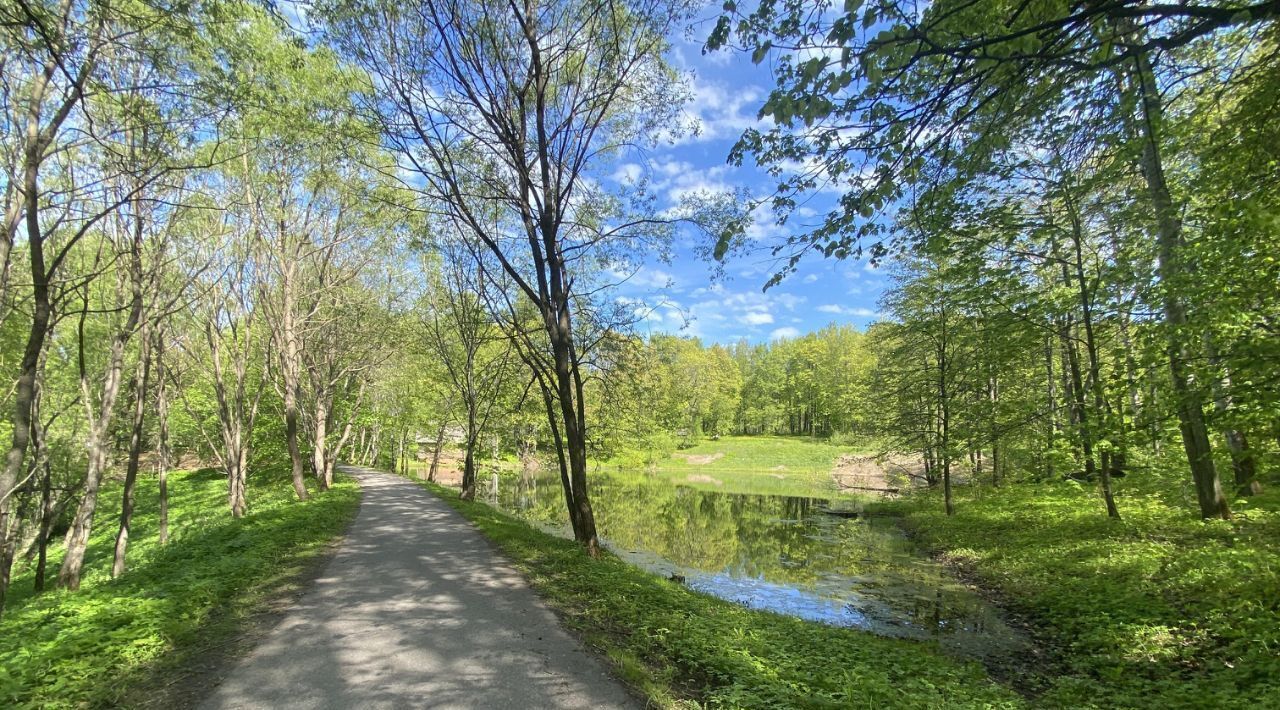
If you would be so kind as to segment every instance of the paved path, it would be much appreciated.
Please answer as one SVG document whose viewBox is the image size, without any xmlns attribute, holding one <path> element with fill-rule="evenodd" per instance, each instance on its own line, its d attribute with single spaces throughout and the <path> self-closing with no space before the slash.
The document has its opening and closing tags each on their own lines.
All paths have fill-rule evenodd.
<svg viewBox="0 0 1280 710">
<path fill-rule="evenodd" d="M 203 708 L 614 708 L 640 707 L 621 684 L 607 675 L 602 664 L 559 626 L 556 619 L 520 576 L 468 522 L 444 503 L 415 484 L 385 473 L 350 467 L 364 490 L 360 510 L 340 548 L 321 575 L 284 618 L 203 703 Z"/>
</svg>

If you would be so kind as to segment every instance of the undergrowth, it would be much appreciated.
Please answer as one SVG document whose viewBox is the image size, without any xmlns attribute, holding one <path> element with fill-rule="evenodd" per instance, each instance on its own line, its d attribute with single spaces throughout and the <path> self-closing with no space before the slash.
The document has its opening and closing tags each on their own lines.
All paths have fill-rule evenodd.
<svg viewBox="0 0 1280 710">
<path fill-rule="evenodd" d="M 177 472 L 169 477 L 171 538 L 166 546 L 158 545 L 157 492 L 154 480 L 140 480 L 126 573 L 114 582 L 109 576 L 120 503 L 119 485 L 104 486 L 86 559 L 82 587 L 78 592 L 54 591 L 32 595 L 32 569 L 19 565 L 15 570 L 11 601 L 0 624 L 0 706 L 49 708 L 163 704 L 163 696 L 140 696 L 138 689 L 169 685 L 157 676 L 176 673 L 203 661 L 202 654 L 233 636 L 268 600 L 291 589 L 304 567 L 344 530 L 359 506 L 359 489 L 345 476 L 330 491 L 298 504 L 287 481 L 275 475 L 253 475 L 248 489 L 249 514 L 235 521 L 227 509 L 225 479 L 215 471 Z M 51 550 L 49 576 L 55 578 L 62 551 Z"/>
<path fill-rule="evenodd" d="M 933 643 L 884 638 L 855 630 L 822 625 L 744 607 L 689 590 L 685 586 L 638 569 L 606 552 L 598 559 L 588 558 L 577 544 L 546 534 L 486 505 L 461 501 L 454 490 L 420 482 L 462 513 L 503 550 L 568 624 L 612 660 L 621 675 L 661 707 L 763 708 L 988 708 L 1022 707 L 1021 698 L 988 678 L 981 665 L 944 656 Z"/>
<path fill-rule="evenodd" d="M 1280 496 L 1273 493 L 1236 503 L 1236 521 L 1201 521 L 1175 493 L 1177 484 L 1129 479 L 1116 485 L 1121 520 L 1108 520 L 1093 486 L 1065 483 L 957 488 L 956 515 L 947 517 L 936 492 L 924 492 L 878 506 L 879 511 L 900 514 L 920 541 L 961 566 L 1042 627 L 1063 664 L 1062 672 L 1045 680 L 1038 706 L 1070 708 L 1280 708 Z"/>
</svg>

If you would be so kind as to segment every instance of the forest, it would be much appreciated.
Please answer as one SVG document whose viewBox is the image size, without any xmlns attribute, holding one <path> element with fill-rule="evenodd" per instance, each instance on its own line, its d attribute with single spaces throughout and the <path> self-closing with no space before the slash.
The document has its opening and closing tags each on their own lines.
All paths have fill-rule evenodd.
<svg viewBox="0 0 1280 710">
<path fill-rule="evenodd" d="M 418 481 L 474 522 L 635 693 L 660 707 L 1280 707 L 1280 136 L 1280 2 L 1259 1 L 791 0 L 706 5 L 692 0 L 313 0 L 0 0 L 0 443 L 0 704 L 29 707 L 186 706 L 173 683 L 301 581 L 357 515 L 362 493 L 344 464 L 380 468 Z M 864 557 L 914 555 L 981 590 L 1041 651 L 1001 661 L 747 608 L 696 580 L 749 559 L 758 578 L 808 589 L 820 577 L 788 566 L 866 548 Z M 738 263 L 768 264 L 750 287 L 770 299 L 811 264 L 863 264 L 887 276 L 874 321 L 726 341 L 647 325 L 662 296 L 639 300 L 623 289 L 638 272 L 696 252 L 712 285 Z M 702 189 L 663 199 L 649 156 L 699 132 L 688 120 L 693 78 L 672 47 L 692 36 L 706 57 L 738 57 L 769 88 L 720 160 L 767 175 L 768 190 Z M 851 519 L 827 538 L 772 530 L 778 520 L 822 520 L 820 510 Z M 838 470 L 866 464 L 882 497 L 856 498 Z M 652 552 L 676 566 L 640 570 L 615 545 Z M 649 166 L 639 178 L 613 179 L 622 163 Z M 512 519 L 563 528 L 568 543 Z"/>
</svg>

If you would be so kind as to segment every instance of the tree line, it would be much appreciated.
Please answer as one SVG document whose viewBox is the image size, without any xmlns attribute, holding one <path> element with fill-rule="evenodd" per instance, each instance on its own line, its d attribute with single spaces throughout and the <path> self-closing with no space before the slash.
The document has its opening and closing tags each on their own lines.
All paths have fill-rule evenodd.
<svg viewBox="0 0 1280 710">
<path fill-rule="evenodd" d="M 388 207 L 394 186 L 377 172 L 376 143 L 349 105 L 357 79 L 328 51 L 302 46 L 264 9 L 247 3 L 8 3 L 0 13 L 2 21 L 4 213 L 0 364 L 5 372 L 3 435 L 7 451 L 0 477 L 0 603 L 15 561 L 32 564 L 37 592 L 46 588 L 48 550 L 60 535 L 64 545 L 56 585 L 77 589 L 100 500 L 107 491 L 122 498 L 111 575 L 125 575 L 135 487 L 153 470 L 159 490 L 160 541 L 168 538 L 167 475 L 172 468 L 211 464 L 227 478 L 227 515 L 242 517 L 252 508 L 245 482 L 281 462 L 300 501 L 332 484 L 336 462 L 345 456 L 394 343 L 386 337 L 413 282 L 399 263 L 407 227 Z"/>
<path fill-rule="evenodd" d="M 1096 482 L 1108 515 L 1120 515 L 1111 477 L 1163 470 L 1178 456 L 1204 517 L 1231 517 L 1228 491 L 1249 495 L 1277 444 L 1277 137 L 1277 9 L 1273 2 L 1152 6 L 1126 0 L 1087 6 L 960 2 L 848 4 L 763 3 L 746 12 L 727 2 L 707 50 L 737 47 L 770 64 L 777 86 L 760 110 L 772 123 L 746 132 L 729 159 L 753 159 L 780 178 L 769 204 L 782 228 L 810 191 L 835 185 L 841 196 L 816 226 L 777 243 L 781 280 L 808 254 L 893 260 L 896 280 L 882 307 L 891 318 L 868 335 L 844 327 L 767 345 L 709 346 L 678 337 L 633 338 L 634 310 L 611 296 L 611 273 L 667 251 L 680 229 L 708 238 L 720 258 L 742 247 L 746 217 L 734 195 L 695 195 L 661 210 L 643 182 L 612 188 L 605 177 L 615 159 L 672 137 L 688 93 L 666 57 L 669 37 L 693 19 L 697 4 L 664 0 L 557 0 L 539 3 L 325 0 L 288 19 L 274 6 L 229 0 L 21 1 L 0 7 L 4 223 L 0 238 L 0 312 L 4 461 L 0 474 L 0 596 L 15 560 L 32 560 L 42 589 L 50 539 L 65 539 L 58 584 L 77 587 L 101 492 L 120 494 L 113 574 L 125 574 L 134 489 L 151 468 L 163 493 L 167 471 L 186 462 L 214 463 L 226 478 L 228 515 L 248 513 L 246 478 L 278 467 L 301 501 L 331 485 L 338 460 L 404 461 L 415 436 L 464 431 L 464 492 L 474 495 L 477 448 L 499 428 L 521 452 L 548 441 L 576 538 L 593 555 L 599 548 L 588 488 L 588 457 L 725 432 L 877 435 L 923 457 L 926 479 L 949 490 L 958 461 L 996 481 L 1074 473 Z"/>
<path fill-rule="evenodd" d="M 337 461 L 402 462 L 419 433 L 464 430 L 466 492 L 474 494 L 475 451 L 496 413 L 524 428 L 524 445 L 550 440 L 577 538 L 592 554 L 599 550 L 586 482 L 588 395 L 602 370 L 595 361 L 632 318 L 607 295 L 609 268 L 638 263 L 684 225 L 705 231 L 741 223 L 730 201 L 701 196 L 660 211 L 642 185 L 608 191 L 600 175 L 619 154 L 668 136 L 684 97 L 683 83 L 664 59 L 669 34 L 689 18 L 693 5 L 654 0 L 525 4 L 325 2 L 287 18 L 275 6 L 236 1 L 35 2 L 0 8 L 5 218 L 0 253 L 0 367 L 12 381 L 3 394 L 6 454 L 0 476 L 0 610 L 15 560 L 36 566 L 36 589 L 44 590 L 48 548 L 61 535 L 65 549 L 57 584 L 76 589 L 101 494 L 122 496 L 113 574 L 125 574 L 134 491 L 153 469 L 160 492 L 161 539 L 167 535 L 167 473 L 178 466 L 213 464 L 226 479 L 228 515 L 249 513 L 247 477 L 281 475 L 301 501 L 331 486 Z"/>
<path fill-rule="evenodd" d="M 1121 515 L 1110 480 L 1118 474 L 1159 471 L 1177 457 L 1205 518 L 1231 518 L 1231 497 L 1256 492 L 1258 467 L 1274 458 L 1280 411 L 1276 221 L 1278 46 L 1276 3 L 1201 2 L 1174 6 L 1124 1 L 1092 4 L 999 2 L 849 3 L 817 13 L 809 3 L 763 3 L 743 11 L 728 2 L 708 44 L 739 47 L 771 66 L 777 84 L 760 110 L 774 126 L 746 131 L 730 156 L 737 163 L 751 157 L 780 176 L 778 191 L 764 201 L 784 224 L 813 190 L 835 185 L 842 194 L 814 229 L 796 232 L 775 246 L 781 280 L 807 255 L 892 261 L 899 272 L 884 308 L 889 314 L 884 390 L 900 437 L 910 437 L 948 491 L 953 464 L 975 450 L 985 451 L 993 477 L 1027 466 L 1044 477 L 1070 468 L 1095 481 L 1108 516 Z M 721 257 L 738 246 L 731 238 L 720 240 Z"/>
</svg>

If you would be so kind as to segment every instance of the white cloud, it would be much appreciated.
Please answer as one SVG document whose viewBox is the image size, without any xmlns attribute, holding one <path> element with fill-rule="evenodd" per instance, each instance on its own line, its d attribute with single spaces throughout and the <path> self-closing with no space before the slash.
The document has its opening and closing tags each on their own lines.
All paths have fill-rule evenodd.
<svg viewBox="0 0 1280 710">
<path fill-rule="evenodd" d="M 798 337 L 800 335 L 800 331 L 794 327 L 787 326 L 776 329 L 770 332 L 770 337 L 772 340 L 791 339 Z"/>
<path fill-rule="evenodd" d="M 620 184 L 633 184 L 638 182 L 643 173 L 643 169 L 639 164 L 627 162 L 619 165 L 611 176 L 612 180 Z"/>
<path fill-rule="evenodd" d="M 819 280 L 819 275 L 815 274 L 808 274 L 801 280 L 806 284 L 810 284 L 815 282 Z"/>
<path fill-rule="evenodd" d="M 741 322 L 750 326 L 756 326 L 774 323 L 774 319 L 771 313 L 760 311 L 752 311 L 743 315 L 740 319 Z"/>
<path fill-rule="evenodd" d="M 820 312 L 841 315 L 851 316 L 863 318 L 879 318 L 881 314 L 871 309 L 863 307 L 848 307 L 835 304 L 822 304 L 815 309 Z"/>
<path fill-rule="evenodd" d="M 618 284 L 641 290 L 653 291 L 658 290 L 666 290 L 676 292 L 681 292 L 673 275 L 660 269 L 647 266 L 636 267 L 622 263 L 616 263 L 606 269 L 606 273 Z"/>
<path fill-rule="evenodd" d="M 765 207 L 759 207 L 750 214 L 750 222 L 744 230 L 744 235 L 747 239 L 758 242 L 767 240 L 777 236 L 782 231 L 787 228 L 779 224 L 772 211 Z"/>
<path fill-rule="evenodd" d="M 667 178 L 655 184 L 655 189 L 665 189 L 669 202 L 674 205 L 679 204 L 685 197 L 702 194 L 727 193 L 733 192 L 736 187 L 724 179 L 728 170 L 728 166 L 715 166 L 702 170 L 695 169 L 686 162 L 668 162 L 658 165 L 658 171 Z"/>
<path fill-rule="evenodd" d="M 760 107 L 766 94 L 759 88 L 751 85 L 731 86 L 703 79 L 695 76 L 691 84 L 692 99 L 685 109 L 686 122 L 694 122 L 699 128 L 699 133 L 686 135 L 680 142 L 695 142 L 737 138 L 745 129 L 756 126 L 766 127 L 772 124 L 772 120 L 756 118 Z"/>
</svg>

